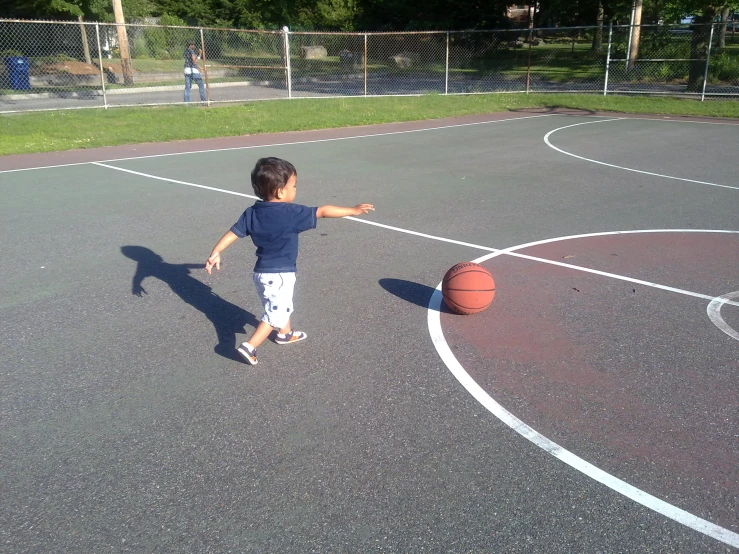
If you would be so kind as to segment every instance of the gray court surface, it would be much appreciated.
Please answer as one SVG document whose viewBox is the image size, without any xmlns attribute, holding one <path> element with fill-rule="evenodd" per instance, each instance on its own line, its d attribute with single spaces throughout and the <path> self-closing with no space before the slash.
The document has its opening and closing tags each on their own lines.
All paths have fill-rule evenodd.
<svg viewBox="0 0 739 554">
<path fill-rule="evenodd" d="M 671 230 L 689 237 L 697 230 L 739 231 L 739 181 L 736 160 L 738 123 L 532 112 L 389 126 L 132 147 L 44 156 L 0 158 L 0 249 L 1 437 L 0 551 L 7 552 L 627 552 L 733 552 L 739 541 L 739 403 L 737 397 L 739 307 L 730 300 L 720 310 L 726 329 L 719 328 L 705 313 L 711 298 L 739 291 L 738 234 L 679 243 L 588 243 L 582 251 L 539 249 L 533 255 L 589 266 L 569 254 L 605 264 L 591 269 L 704 295 L 697 296 L 626 282 L 639 298 L 621 313 L 612 278 L 593 274 L 577 280 L 562 268 L 551 280 L 547 263 L 494 258 L 484 265 L 500 275 L 494 304 L 479 318 L 440 314 L 449 349 L 488 393 L 513 414 L 583 460 L 670 506 L 666 515 L 600 482 L 531 442 L 479 402 L 457 378 L 429 332 L 429 301 L 448 267 L 505 248 L 560 237 L 640 230 Z M 356 220 L 320 220 L 317 229 L 302 235 L 293 324 L 310 338 L 294 346 L 262 345 L 256 368 L 239 361 L 233 346 L 246 339 L 262 313 L 250 277 L 255 258 L 250 240 L 238 241 L 225 252 L 221 271 L 208 276 L 202 265 L 214 244 L 253 200 L 224 191 L 252 195 L 247 176 L 259 156 L 285 157 L 298 168 L 298 202 L 309 205 L 373 203 L 377 210 Z M 562 366 L 575 365 L 553 330 L 561 319 L 562 329 L 581 329 L 582 346 L 593 352 L 594 387 L 614 384 L 608 363 L 618 359 L 657 360 L 631 368 L 650 401 L 626 401 L 613 416 L 614 428 L 629 429 L 655 418 L 655 444 L 679 447 L 680 456 L 644 463 L 650 454 L 623 442 L 601 450 L 597 428 L 577 429 L 591 417 L 556 387 L 532 378 L 523 361 L 499 396 L 494 372 L 510 361 L 487 352 L 486 336 L 520 341 L 516 351 L 527 352 L 526 333 L 538 340 L 536 348 L 560 352 Z M 692 440 L 678 420 L 695 409 L 691 398 L 674 393 L 689 378 L 707 384 L 719 377 L 700 423 L 723 429 L 711 442 Z M 708 447 L 727 462 L 718 475 L 694 462 Z M 678 340 L 671 329 L 683 320 L 696 332 Z M 674 369 L 683 353 L 695 364 L 688 376 Z M 682 487 L 682 466 L 691 467 L 689 486 Z M 694 515 L 697 523 L 686 525 L 675 513 Z M 580 294 L 571 306 L 563 298 L 574 289 Z M 664 413 L 675 417 L 676 436 Z"/>
</svg>

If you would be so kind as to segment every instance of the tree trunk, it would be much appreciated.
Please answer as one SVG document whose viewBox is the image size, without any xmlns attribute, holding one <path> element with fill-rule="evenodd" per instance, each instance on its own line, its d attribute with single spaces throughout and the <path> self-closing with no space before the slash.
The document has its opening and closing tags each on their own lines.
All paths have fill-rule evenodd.
<svg viewBox="0 0 739 554">
<path fill-rule="evenodd" d="M 708 50 L 711 25 L 717 13 L 717 8 L 710 7 L 705 9 L 703 13 L 695 18 L 694 23 L 691 27 L 692 31 L 690 58 L 696 61 L 690 61 L 687 89 L 690 92 L 701 92 L 704 80 L 706 59 L 708 55 Z"/>
<path fill-rule="evenodd" d="M 726 42 L 727 23 L 730 11 L 730 7 L 724 7 L 721 11 L 720 20 L 719 31 L 718 48 L 725 48 Z"/>
<path fill-rule="evenodd" d="M 604 19 L 604 12 L 603 3 L 599 2 L 598 6 L 597 21 L 597 25 L 595 30 L 592 48 L 593 51 L 598 52 L 602 50 L 603 37 Z"/>
<path fill-rule="evenodd" d="M 83 23 L 83 17 L 78 15 L 78 20 L 80 23 L 80 28 L 82 43 L 84 57 L 87 64 L 92 64 L 87 34 L 86 27 Z"/>
</svg>

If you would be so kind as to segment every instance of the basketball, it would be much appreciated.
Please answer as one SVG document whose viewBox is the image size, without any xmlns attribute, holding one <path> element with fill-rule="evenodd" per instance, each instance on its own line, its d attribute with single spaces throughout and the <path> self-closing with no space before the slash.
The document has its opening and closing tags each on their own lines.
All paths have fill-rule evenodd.
<svg viewBox="0 0 739 554">
<path fill-rule="evenodd" d="M 472 262 L 463 262 L 455 265 L 447 271 L 442 281 L 442 294 L 445 304 L 453 311 L 459 314 L 468 315 L 480 312 L 487 308 L 493 300 L 495 293 L 495 282 L 489 271 L 479 264 Z"/>
</svg>

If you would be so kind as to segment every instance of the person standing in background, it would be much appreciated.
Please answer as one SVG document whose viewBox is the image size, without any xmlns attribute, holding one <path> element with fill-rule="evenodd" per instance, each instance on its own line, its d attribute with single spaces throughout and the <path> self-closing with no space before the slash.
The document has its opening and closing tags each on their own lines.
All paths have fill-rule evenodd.
<svg viewBox="0 0 739 554">
<path fill-rule="evenodd" d="M 201 56 L 201 51 L 196 52 L 195 48 L 196 42 L 191 40 L 188 43 L 186 51 L 184 53 L 185 62 L 184 69 L 185 82 L 184 99 L 186 103 L 190 103 L 190 92 L 193 80 L 198 84 L 201 102 L 206 103 L 206 98 L 203 80 L 197 62 Z"/>
</svg>

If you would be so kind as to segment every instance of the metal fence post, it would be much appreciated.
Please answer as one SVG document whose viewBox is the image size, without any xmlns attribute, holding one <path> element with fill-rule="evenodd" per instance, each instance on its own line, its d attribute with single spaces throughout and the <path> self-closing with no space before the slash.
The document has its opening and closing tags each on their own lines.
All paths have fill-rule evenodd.
<svg viewBox="0 0 739 554">
<path fill-rule="evenodd" d="M 367 97 L 367 78 L 368 56 L 368 36 L 366 32 L 364 35 L 364 75 L 364 96 Z"/>
<path fill-rule="evenodd" d="M 714 31 L 714 24 L 711 24 L 707 54 L 706 59 L 706 63 L 705 67 L 704 78 L 702 89 L 701 100 L 703 102 L 705 98 L 705 94 L 707 81 L 708 77 L 710 60 L 710 56 Z"/>
<path fill-rule="evenodd" d="M 206 102 L 209 107 L 210 104 L 209 87 L 209 83 L 207 67 L 207 62 L 205 45 L 203 29 L 200 27 L 201 49 L 202 56 L 203 62 L 203 68 L 205 77 L 206 95 Z"/>
<path fill-rule="evenodd" d="M 102 52 L 100 38 L 99 27 L 99 23 L 95 23 L 96 36 L 98 53 L 98 61 L 99 65 L 101 82 L 103 98 L 104 102 L 104 108 L 107 109 L 107 96 L 106 92 L 104 70 L 102 58 Z"/>
<path fill-rule="evenodd" d="M 283 32 L 284 54 L 284 58 L 286 74 L 286 83 L 288 95 L 288 98 L 292 98 L 291 75 L 290 51 L 289 38 L 289 28 L 285 25 L 282 30 Z"/>
<path fill-rule="evenodd" d="M 533 41 L 532 35 L 532 31 L 533 30 L 529 29 L 529 33 L 528 56 L 527 66 L 526 81 L 526 94 L 529 94 L 530 90 L 531 63 L 531 55 L 532 39 Z"/>
<path fill-rule="evenodd" d="M 450 34 L 447 30 L 446 37 L 446 49 L 445 72 L 445 95 L 448 95 L 449 70 L 449 52 Z"/>
<path fill-rule="evenodd" d="M 608 83 L 610 63 L 610 59 L 612 40 L 613 24 L 614 23 L 610 22 L 609 27 L 609 32 L 608 41 L 606 62 L 605 71 L 604 85 L 603 94 L 605 96 L 607 95 Z"/>
</svg>

